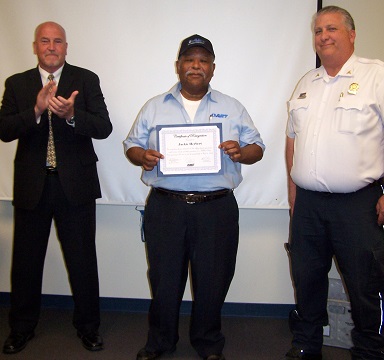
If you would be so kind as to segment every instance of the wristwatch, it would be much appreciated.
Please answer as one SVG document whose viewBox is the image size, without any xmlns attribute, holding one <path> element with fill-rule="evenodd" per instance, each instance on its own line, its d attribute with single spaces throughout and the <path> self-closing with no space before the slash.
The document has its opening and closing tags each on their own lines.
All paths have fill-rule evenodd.
<svg viewBox="0 0 384 360">
<path fill-rule="evenodd" d="M 74 126 L 75 124 L 75 117 L 74 115 L 72 116 L 68 119 L 66 120 L 68 124 L 69 125 Z"/>
</svg>

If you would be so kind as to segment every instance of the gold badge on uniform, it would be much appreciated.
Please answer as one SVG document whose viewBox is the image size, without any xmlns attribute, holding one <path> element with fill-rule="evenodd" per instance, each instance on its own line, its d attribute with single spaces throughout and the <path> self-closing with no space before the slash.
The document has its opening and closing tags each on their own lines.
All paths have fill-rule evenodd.
<svg viewBox="0 0 384 360">
<path fill-rule="evenodd" d="M 352 95 L 356 95 L 359 88 L 359 84 L 355 83 L 353 83 L 349 86 L 348 93 Z"/>
</svg>

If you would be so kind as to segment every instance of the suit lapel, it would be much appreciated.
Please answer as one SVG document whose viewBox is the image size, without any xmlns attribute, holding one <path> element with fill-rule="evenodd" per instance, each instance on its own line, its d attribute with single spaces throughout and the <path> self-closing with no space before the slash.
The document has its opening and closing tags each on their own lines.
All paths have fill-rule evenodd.
<svg viewBox="0 0 384 360">
<path fill-rule="evenodd" d="M 42 83 L 40 73 L 37 67 L 31 71 L 30 74 L 30 83 L 28 83 L 33 85 L 27 89 L 29 90 L 25 92 L 28 94 L 26 95 L 30 98 L 28 100 L 30 104 L 35 104 L 37 95 L 43 86 L 42 87 Z"/>
<path fill-rule="evenodd" d="M 67 98 L 71 95 L 69 91 L 69 89 L 71 89 L 74 79 L 72 68 L 72 66 L 66 63 L 65 62 L 60 79 L 56 96 L 62 96 Z"/>
</svg>

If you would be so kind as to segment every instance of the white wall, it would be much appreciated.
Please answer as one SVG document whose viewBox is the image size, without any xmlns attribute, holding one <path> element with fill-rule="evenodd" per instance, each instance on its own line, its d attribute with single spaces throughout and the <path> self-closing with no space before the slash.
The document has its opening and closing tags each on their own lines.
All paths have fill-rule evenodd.
<svg viewBox="0 0 384 360">
<path fill-rule="evenodd" d="M 293 292 L 289 272 L 288 258 L 283 245 L 286 240 L 289 220 L 288 210 L 262 210 L 240 209 L 240 241 L 236 274 L 227 298 L 228 302 L 263 303 L 293 303 Z M 97 205 L 97 248 L 99 268 L 101 296 L 106 297 L 137 298 L 150 298 L 149 288 L 146 274 L 147 268 L 145 246 L 141 241 L 140 234 L 140 213 L 132 206 Z M 69 295 L 70 291 L 62 257 L 55 232 L 53 227 L 46 259 L 44 276 L 43 293 Z M 9 272 L 11 264 L 13 209 L 11 203 L 7 201 L 0 201 L 0 292 L 10 292 L 10 281 Z M 184 299 L 191 300 L 191 295 L 188 285 Z"/>
</svg>

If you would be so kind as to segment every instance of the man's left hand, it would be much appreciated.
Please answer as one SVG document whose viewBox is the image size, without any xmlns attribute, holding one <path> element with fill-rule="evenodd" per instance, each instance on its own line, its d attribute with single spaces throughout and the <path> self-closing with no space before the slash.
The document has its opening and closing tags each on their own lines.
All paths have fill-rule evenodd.
<svg viewBox="0 0 384 360">
<path fill-rule="evenodd" d="M 219 148 L 223 149 L 224 153 L 228 155 L 233 162 L 239 162 L 241 158 L 241 149 L 239 144 L 237 141 L 229 140 L 224 142 L 219 145 Z"/>
<path fill-rule="evenodd" d="M 376 206 L 376 212 L 378 216 L 377 222 L 379 226 L 383 226 L 384 224 L 384 195 L 379 198 L 379 199 Z"/>
<path fill-rule="evenodd" d="M 68 119 L 70 119 L 74 114 L 74 107 L 75 99 L 79 92 L 80 91 L 74 91 L 68 99 L 66 99 L 60 96 L 56 97 L 52 97 L 49 101 L 49 107 L 53 113 L 54 113 L 61 118 Z"/>
</svg>

